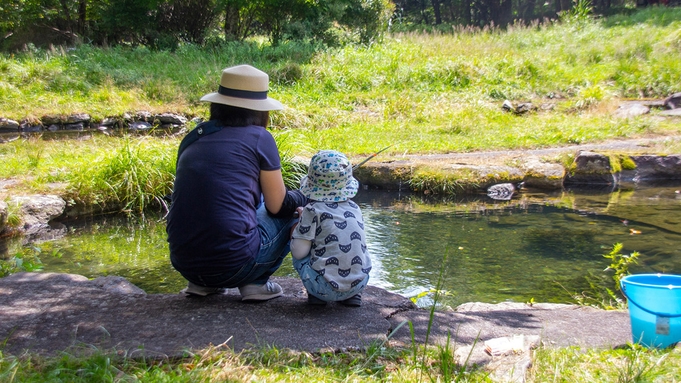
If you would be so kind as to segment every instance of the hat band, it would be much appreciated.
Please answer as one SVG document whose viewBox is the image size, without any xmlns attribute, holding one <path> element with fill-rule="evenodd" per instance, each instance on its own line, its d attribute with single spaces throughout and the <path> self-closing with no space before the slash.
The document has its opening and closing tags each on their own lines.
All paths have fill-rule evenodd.
<svg viewBox="0 0 681 383">
<path fill-rule="evenodd" d="M 267 99 L 268 91 L 257 92 L 253 91 L 248 91 L 229 88 L 224 87 L 221 85 L 219 85 L 218 93 L 225 96 L 257 100 L 263 100 Z"/>
</svg>

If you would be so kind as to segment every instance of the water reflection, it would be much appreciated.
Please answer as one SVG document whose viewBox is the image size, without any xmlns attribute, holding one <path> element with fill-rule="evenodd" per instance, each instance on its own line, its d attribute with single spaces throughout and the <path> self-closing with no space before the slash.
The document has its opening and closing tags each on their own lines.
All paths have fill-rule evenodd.
<svg viewBox="0 0 681 383">
<path fill-rule="evenodd" d="M 510 201 L 493 201 L 485 197 L 443 201 L 414 196 L 362 190 L 355 199 L 362 207 L 367 225 L 367 241 L 373 257 L 372 284 L 410 297 L 438 286 L 449 292 L 448 303 L 454 305 L 469 301 L 498 302 L 503 301 L 574 302 L 571 294 L 590 289 L 586 276 L 607 276 L 603 271 L 611 261 L 603 257 L 616 242 L 624 243 L 624 255 L 636 251 L 642 254 L 639 264 L 632 268 L 632 272 L 660 272 L 681 274 L 681 195 L 678 187 L 659 187 L 600 194 L 577 192 L 563 192 L 552 195 L 524 193 Z M 158 216 L 134 223 L 116 216 L 101 219 L 66 223 L 69 233 L 65 238 L 35 245 L 46 271 L 76 273 L 91 277 L 110 274 L 123 276 L 150 293 L 178 292 L 186 283 L 169 264 L 164 222 Z M 288 260 L 276 275 L 296 276 Z M 10 242 L 8 253 L 17 252 L 22 244 Z"/>
</svg>

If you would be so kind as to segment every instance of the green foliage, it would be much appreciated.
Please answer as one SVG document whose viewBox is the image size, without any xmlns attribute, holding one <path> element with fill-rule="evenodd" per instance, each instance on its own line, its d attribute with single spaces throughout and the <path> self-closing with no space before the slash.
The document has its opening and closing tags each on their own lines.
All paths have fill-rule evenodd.
<svg viewBox="0 0 681 383">
<path fill-rule="evenodd" d="M 621 290 L 620 282 L 622 278 L 629 274 L 629 268 L 633 265 L 638 263 L 638 258 L 641 254 L 636 251 L 628 255 L 622 254 L 623 244 L 621 243 L 616 243 L 608 254 L 602 255 L 606 258 L 611 260 L 611 263 L 605 271 L 610 270 L 614 272 L 612 277 L 615 283 L 615 290 Z"/>
<path fill-rule="evenodd" d="M 0 259 L 0 278 L 19 272 L 28 272 L 41 271 L 43 267 L 40 258 L 41 251 L 40 247 L 30 246 L 28 247 L 23 247 L 21 250 L 5 259 Z"/>
<path fill-rule="evenodd" d="M 64 184 L 63 197 L 71 203 L 138 215 L 150 208 L 165 207 L 163 196 L 171 193 L 174 180 L 177 148 L 181 137 L 167 138 L 156 138 L 149 136 L 126 136 L 122 138 L 100 136 L 88 141 L 73 142 L 68 145 L 55 145 L 54 141 L 36 140 L 19 140 L 0 146 L 0 177 L 8 178 L 22 175 L 33 175 L 32 187 L 40 189 L 47 183 Z M 273 134 L 279 146 L 285 184 L 291 188 L 298 188 L 300 178 L 306 171 L 306 164 L 302 164 L 293 157 L 301 145 L 288 131 L 274 131 Z M 8 203 L 9 213 L 8 224 L 13 227 L 19 224 L 18 206 Z M 36 154 L 41 153 L 39 162 L 26 161 Z"/>
<path fill-rule="evenodd" d="M 566 348 L 538 348 L 528 382 L 543 382 L 554 381 L 558 375 L 563 382 L 587 383 L 596 381 L 603 382 L 620 382 L 625 383 L 674 381 L 676 374 L 681 373 L 681 358 L 678 352 L 671 350 L 662 350 L 650 349 L 637 345 L 632 344 L 607 350 L 585 349 L 576 347 Z"/>
<path fill-rule="evenodd" d="M 584 23 L 588 21 L 592 16 L 593 7 L 591 0 L 573 0 L 573 6 L 568 10 L 560 13 L 560 20 L 565 23 Z"/>
<path fill-rule="evenodd" d="M 148 208 L 165 204 L 161 198 L 171 192 L 174 179 L 176 147 L 174 142 L 143 137 L 139 138 L 126 137 L 120 140 L 105 140 L 90 162 L 73 164 L 74 168 L 66 177 L 69 186 L 66 192 L 66 197 L 76 203 L 84 205 L 94 205 L 119 207 L 121 210 L 133 213 L 141 213 Z"/>
<path fill-rule="evenodd" d="M 622 254 L 623 243 L 615 243 L 608 254 L 602 256 L 611 260 L 610 265 L 603 272 L 612 271 L 612 276 L 608 278 L 604 275 L 589 275 L 586 278 L 590 286 L 590 291 L 579 294 L 574 294 L 573 297 L 580 305 L 591 305 L 602 308 L 609 309 L 617 309 L 625 307 L 625 303 L 622 296 L 620 282 L 622 278 L 629 274 L 629 270 L 631 266 L 637 264 L 640 253 L 635 251 L 628 255 Z M 609 283 L 607 279 L 612 279 Z"/>
<path fill-rule="evenodd" d="M 270 74 L 272 95 L 289 107 L 271 115 L 273 130 L 286 132 L 286 140 L 294 143 L 289 153 L 306 157 L 320 149 L 336 149 L 358 159 L 392 144 L 380 157 L 389 159 L 408 154 L 532 148 L 654 135 L 679 134 L 681 127 L 672 120 L 642 118 L 615 121 L 611 115 L 612 106 L 621 98 L 642 96 L 665 97 L 681 83 L 681 63 L 678 59 L 678 24 L 681 20 L 681 9 L 645 10 L 648 20 L 665 20 L 669 22 L 642 22 L 634 28 L 592 19 L 579 28 L 557 23 L 547 23 L 528 28 L 516 26 L 505 31 L 481 31 L 456 34 L 408 34 L 391 36 L 376 44 L 322 50 L 316 43 L 285 41 L 275 47 L 262 41 L 222 42 L 209 48 L 181 44 L 175 52 L 158 52 L 143 46 L 99 49 L 85 44 L 74 49 L 34 49 L 12 56 L 0 55 L 0 116 L 19 120 L 87 111 L 95 120 L 139 110 L 157 112 L 180 111 L 192 116 L 206 116 L 206 104 L 196 101 L 203 95 L 214 90 L 223 67 L 248 62 Z M 0 176 L 35 175 L 32 188 L 48 182 L 72 182 L 69 192 L 75 199 L 99 204 L 112 195 L 129 202 L 117 192 L 98 193 L 93 190 L 114 187 L 95 180 L 79 160 L 98 167 L 103 160 L 87 158 L 88 146 L 99 141 L 73 143 L 72 158 L 51 148 L 21 140 L 0 146 Z M 456 195 L 473 174 L 443 174 L 425 169 L 413 179 L 415 189 Z M 518 116 L 501 111 L 501 97 L 551 106 L 528 115 Z M 163 182 L 172 166 L 164 159 L 161 174 L 151 177 Z M 76 171 L 87 175 L 84 180 L 66 174 Z M 166 152 L 174 152 L 177 142 L 172 142 Z M 152 200 L 131 202 L 138 207 Z M 18 152 L 1 154 L 10 149 Z"/>
<path fill-rule="evenodd" d="M 6 201 L 7 205 L 7 212 L 6 223 L 8 227 L 15 228 L 22 224 L 21 206 L 19 203 L 8 201 Z"/>
<path fill-rule="evenodd" d="M 475 189 L 477 185 L 476 181 L 478 178 L 473 174 L 467 172 L 457 173 L 451 173 L 422 168 L 418 168 L 414 172 L 409 181 L 409 185 L 412 190 L 426 194 L 447 195 L 453 195 L 462 194 L 470 189 Z"/>
<path fill-rule="evenodd" d="M 393 5 L 387 0 L 335 0 L 322 2 L 302 0 L 260 0 L 254 1 L 232 0 L 115 0 L 102 1 L 86 0 L 72 1 L 11 0 L 7 6 L 0 6 L 0 47 L 12 52 L 28 44 L 43 47 L 54 45 L 72 45 L 87 42 L 102 46 L 117 45 L 144 45 L 155 50 L 174 51 L 184 44 L 202 44 L 208 39 L 211 45 L 215 43 L 217 34 L 224 33 L 224 41 L 241 40 L 263 35 L 267 36 L 274 47 L 288 40 L 302 41 L 313 40 L 332 45 L 341 41 L 333 37 L 339 32 L 346 35 L 345 41 L 368 43 L 377 39 L 386 29 Z"/>
<path fill-rule="evenodd" d="M 307 165 L 294 157 L 301 144 L 292 141 L 291 136 L 287 131 L 280 131 L 273 134 L 279 150 L 282 166 L 282 173 L 284 180 L 286 186 L 291 189 L 300 189 L 300 181 L 307 173 Z"/>
</svg>

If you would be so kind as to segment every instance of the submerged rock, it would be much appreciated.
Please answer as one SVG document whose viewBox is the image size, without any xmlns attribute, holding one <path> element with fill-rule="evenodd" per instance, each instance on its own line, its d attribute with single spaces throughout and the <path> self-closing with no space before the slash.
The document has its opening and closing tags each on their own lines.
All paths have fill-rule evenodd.
<svg viewBox="0 0 681 383">
<path fill-rule="evenodd" d="M 516 184 L 512 183 L 505 183 L 497 184 L 490 186 L 487 190 L 487 195 L 491 198 L 497 200 L 510 200 L 517 190 L 523 187 L 524 181 Z"/>
</svg>

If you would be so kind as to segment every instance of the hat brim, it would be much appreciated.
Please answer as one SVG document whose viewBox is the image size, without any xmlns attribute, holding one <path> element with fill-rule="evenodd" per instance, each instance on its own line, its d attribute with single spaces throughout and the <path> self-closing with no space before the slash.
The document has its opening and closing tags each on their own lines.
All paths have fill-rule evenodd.
<svg viewBox="0 0 681 383">
<path fill-rule="evenodd" d="M 216 103 L 238 107 L 251 110 L 262 111 L 280 110 L 284 109 L 283 104 L 277 100 L 268 97 L 267 99 L 259 100 L 249 99 L 226 96 L 215 92 L 204 95 L 200 100 L 202 101 Z"/>
<path fill-rule="evenodd" d="M 359 182 L 354 177 L 350 177 L 343 189 L 339 190 L 316 186 L 307 181 L 309 177 L 305 176 L 301 179 L 301 185 L 300 190 L 306 197 L 316 201 L 327 202 L 340 202 L 352 198 L 357 194 L 359 187 Z"/>
</svg>

